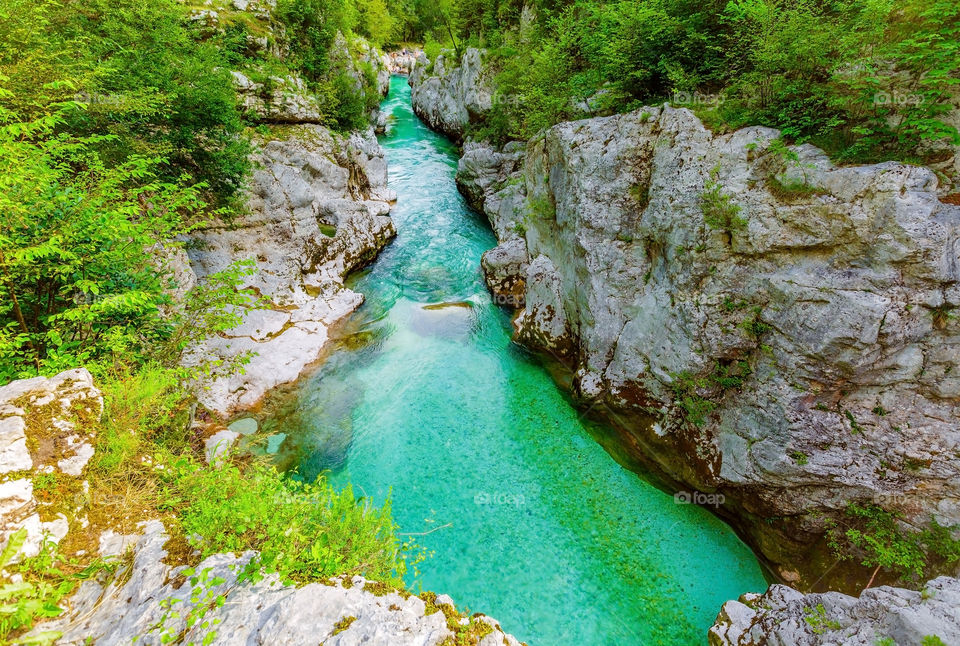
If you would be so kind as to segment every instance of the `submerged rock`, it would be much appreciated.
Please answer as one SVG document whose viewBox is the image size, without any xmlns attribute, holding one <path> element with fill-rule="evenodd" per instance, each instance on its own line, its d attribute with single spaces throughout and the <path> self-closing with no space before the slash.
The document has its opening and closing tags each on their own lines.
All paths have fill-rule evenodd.
<svg viewBox="0 0 960 646">
<path fill-rule="evenodd" d="M 878 505 L 921 527 L 932 519 L 946 526 L 960 523 L 960 322 L 960 207 L 939 200 L 937 176 L 928 169 L 891 162 L 869 166 L 834 167 L 823 152 L 809 145 L 780 149 L 776 130 L 756 127 L 714 136 L 688 109 L 650 107 L 622 115 L 559 124 L 523 145 L 466 144 L 457 177 L 462 190 L 489 218 L 502 245 L 484 255 L 483 267 L 494 296 L 517 309 L 516 338 L 533 347 L 558 355 L 576 370 L 574 387 L 582 399 L 605 404 L 617 424 L 630 432 L 637 453 L 681 486 L 722 493 L 764 555 L 778 564 L 797 560 L 797 549 L 814 541 L 850 502 Z"/>
<path fill-rule="evenodd" d="M 714 646 L 758 646 L 770 644 L 781 644 L 793 646 L 819 646 L 829 644 L 848 646 L 872 646 L 888 644 L 899 646 L 927 646 L 931 644 L 960 644 L 960 579 L 941 577 L 931 581 L 920 592 L 887 586 L 867 589 L 857 598 L 834 592 L 805 595 L 787 586 L 774 585 L 763 595 L 749 594 L 725 604 L 709 634 L 709 645 Z"/>
</svg>

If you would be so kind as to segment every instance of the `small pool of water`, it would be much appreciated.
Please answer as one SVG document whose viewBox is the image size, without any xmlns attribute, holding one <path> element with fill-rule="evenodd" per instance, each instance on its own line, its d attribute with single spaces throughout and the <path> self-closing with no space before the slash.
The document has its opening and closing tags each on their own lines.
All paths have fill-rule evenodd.
<svg viewBox="0 0 960 646">
<path fill-rule="evenodd" d="M 406 78 L 394 77 L 384 110 L 393 117 L 392 128 L 382 140 L 388 158 L 390 183 L 400 196 L 392 214 L 399 234 L 373 265 L 354 279 L 351 287 L 367 296 L 343 343 L 316 373 L 303 381 L 285 407 L 264 423 L 265 430 L 289 435 L 281 448 L 307 478 L 327 470 L 335 485 L 354 484 L 355 490 L 382 502 L 390 494 L 397 523 L 433 553 L 409 584 L 451 595 L 460 606 L 496 617 L 507 631 L 535 646 L 587 645 L 706 644 L 706 632 L 724 601 L 767 587 L 756 558 L 729 528 L 701 507 L 676 504 L 674 498 L 618 464 L 595 440 L 609 431 L 584 420 L 538 362 L 511 342 L 508 315 L 491 302 L 479 269 L 481 252 L 497 244 L 485 220 L 467 206 L 455 187 L 456 148 L 412 115 Z"/>
</svg>

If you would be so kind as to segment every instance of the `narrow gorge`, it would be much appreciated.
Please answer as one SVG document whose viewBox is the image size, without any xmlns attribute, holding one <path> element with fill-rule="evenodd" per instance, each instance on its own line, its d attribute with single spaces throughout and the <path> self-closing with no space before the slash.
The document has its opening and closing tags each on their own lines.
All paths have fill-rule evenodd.
<svg viewBox="0 0 960 646">
<path fill-rule="evenodd" d="M 380 0 L 9 0 L 0 10 L 0 501 L 0 644 L 138 644 L 394 646 L 952 646 L 960 643 L 960 9 L 953 0 L 811 2 L 647 0 L 384 2 Z"/>
</svg>

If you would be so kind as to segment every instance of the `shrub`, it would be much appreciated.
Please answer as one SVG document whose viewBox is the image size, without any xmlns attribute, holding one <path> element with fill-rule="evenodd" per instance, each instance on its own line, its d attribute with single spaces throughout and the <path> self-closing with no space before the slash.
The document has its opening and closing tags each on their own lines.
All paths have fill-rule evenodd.
<svg viewBox="0 0 960 646">
<path fill-rule="evenodd" d="M 231 463 L 218 469 L 200 468 L 192 461 L 181 459 L 175 465 L 164 491 L 164 506 L 177 512 L 183 532 L 204 556 L 220 552 L 240 552 L 251 549 L 261 552 L 257 565 L 293 581 L 314 581 L 337 575 L 359 575 L 401 586 L 406 564 L 391 516 L 389 500 L 379 509 L 362 499 L 357 500 L 349 486 L 337 493 L 322 477 L 310 484 L 282 475 L 269 466 L 254 464 L 244 469 Z"/>
<path fill-rule="evenodd" d="M 859 559 L 862 565 L 875 568 L 874 575 L 880 568 L 891 570 L 903 579 L 916 581 L 922 578 L 931 566 L 931 559 L 938 559 L 951 565 L 960 559 L 960 542 L 951 537 L 949 528 L 942 527 L 934 521 L 920 531 L 911 531 L 901 528 L 899 513 L 887 511 L 875 505 L 862 506 L 851 502 L 846 511 L 848 521 L 844 530 L 835 525 L 828 532 L 829 544 L 839 559 Z"/>
</svg>

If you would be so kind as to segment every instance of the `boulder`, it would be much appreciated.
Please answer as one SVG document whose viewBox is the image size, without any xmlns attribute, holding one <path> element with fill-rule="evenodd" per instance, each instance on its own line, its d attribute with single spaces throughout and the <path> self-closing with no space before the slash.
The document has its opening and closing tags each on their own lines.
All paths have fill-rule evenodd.
<svg viewBox="0 0 960 646">
<path fill-rule="evenodd" d="M 50 501 L 36 498 L 35 484 L 40 476 L 47 482 L 58 482 L 66 489 L 83 489 L 82 476 L 94 452 L 93 445 L 103 410 L 103 400 L 88 370 L 81 368 L 63 372 L 53 377 L 39 377 L 14 381 L 0 388 L 0 551 L 5 547 L 11 535 L 22 529 L 26 529 L 26 539 L 17 557 L 38 555 L 43 541 L 59 542 L 66 536 L 72 523 L 84 523 L 84 502 L 79 499 Z"/>
</svg>

